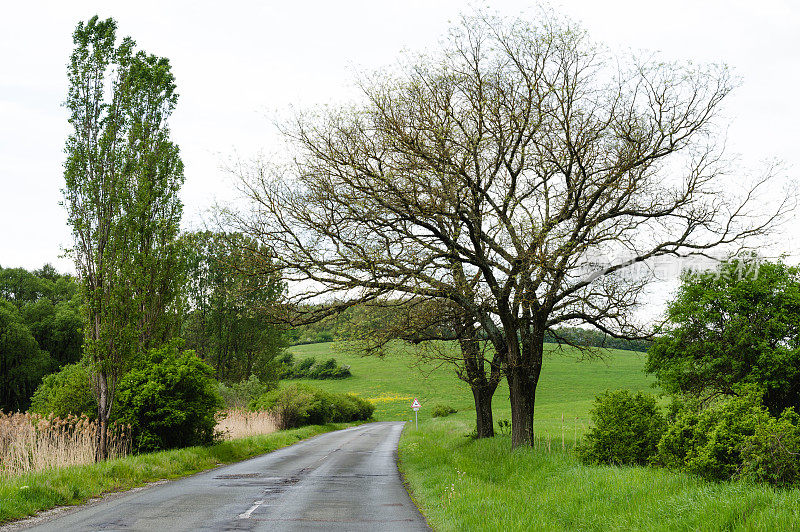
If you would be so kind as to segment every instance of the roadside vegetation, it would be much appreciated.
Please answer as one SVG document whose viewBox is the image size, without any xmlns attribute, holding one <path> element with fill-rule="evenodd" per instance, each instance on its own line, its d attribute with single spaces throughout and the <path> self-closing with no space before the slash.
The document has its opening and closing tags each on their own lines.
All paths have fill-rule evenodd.
<svg viewBox="0 0 800 532">
<path fill-rule="evenodd" d="M 321 433 L 346 428 L 346 424 L 329 424 L 322 426 L 307 426 L 302 428 L 222 442 L 209 446 L 197 446 L 152 453 L 141 454 L 84 465 L 50 469 L 9 477 L 0 477 L 0 523 L 33 515 L 37 512 L 58 506 L 79 504 L 108 492 L 125 490 L 163 479 L 174 479 L 225 464 L 231 463 L 276 450 Z"/>
<path fill-rule="evenodd" d="M 745 253 L 785 221 L 798 201 L 793 192 L 762 202 L 777 173 L 771 168 L 751 181 L 727 174 L 719 116 L 735 82 L 725 66 L 660 61 L 656 56 L 614 57 L 576 24 L 548 10 L 532 21 L 485 16 L 463 17 L 436 52 L 408 58 L 386 74 L 362 79 L 363 102 L 299 114 L 284 129 L 288 142 L 286 165 L 257 162 L 235 168 L 251 212 L 225 209 L 216 230 L 181 233 L 183 164 L 167 123 L 179 99 L 169 60 L 137 49 L 131 37 L 117 39 L 115 20 L 95 17 L 76 25 L 67 72 L 69 121 L 63 191 L 77 276 L 0 267 L 0 521 L 161 478 L 172 478 L 261 453 L 351 421 L 412 419 L 411 400 L 420 400 L 419 430 L 405 430 L 400 463 L 424 512 L 439 529 L 730 528 L 786 529 L 800 520 L 800 269 Z M 654 329 L 636 315 L 660 259 L 716 255 L 726 258 L 704 273 L 685 273 L 664 325 Z"/>
<path fill-rule="evenodd" d="M 472 426 L 466 420 L 449 417 L 426 422 L 417 432 L 411 425 L 406 427 L 399 449 L 400 467 L 415 500 L 433 528 L 441 531 L 464 530 L 794 530 L 800 518 L 800 489 L 783 489 L 743 481 L 718 483 L 706 481 L 690 474 L 643 467 L 583 464 L 572 452 L 572 436 L 567 436 L 567 451 L 562 451 L 560 446 L 511 449 L 510 437 L 503 435 L 477 440 L 466 437 Z"/>
</svg>

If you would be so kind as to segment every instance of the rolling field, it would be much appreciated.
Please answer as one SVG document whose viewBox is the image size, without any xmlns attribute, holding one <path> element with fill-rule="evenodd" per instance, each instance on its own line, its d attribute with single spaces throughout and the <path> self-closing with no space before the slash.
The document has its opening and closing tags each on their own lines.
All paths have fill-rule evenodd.
<svg viewBox="0 0 800 532">
<path fill-rule="evenodd" d="M 376 406 L 374 417 L 378 420 L 414 420 L 410 406 L 414 396 L 423 404 L 418 416 L 421 424 L 430 420 L 430 412 L 436 404 L 449 405 L 457 409 L 458 413 L 448 418 L 474 422 L 474 405 L 469 386 L 457 378 L 451 364 L 438 365 L 420 362 L 413 347 L 396 346 L 386 358 L 352 356 L 340 351 L 334 342 L 296 346 L 289 348 L 297 360 L 311 356 L 320 361 L 333 357 L 341 364 L 350 364 L 353 377 L 341 380 L 296 380 L 331 391 L 355 393 L 374 402 Z M 645 354 L 631 351 L 606 350 L 602 359 L 579 360 L 577 351 L 569 348 L 557 349 L 554 345 L 546 344 L 546 356 L 537 392 L 535 426 L 538 436 L 561 439 L 562 415 L 565 438 L 572 442 L 576 432 L 580 435 L 588 423 L 587 413 L 596 395 L 604 390 L 622 388 L 655 392 L 652 386 L 653 379 L 642 372 Z M 507 383 L 503 380 L 494 396 L 493 405 L 495 423 L 503 419 L 511 419 Z"/>
<path fill-rule="evenodd" d="M 800 530 L 800 489 L 782 489 L 742 482 L 710 482 L 670 470 L 640 467 L 590 466 L 579 463 L 571 451 L 577 434 L 578 440 L 588 424 L 588 413 L 595 395 L 606 389 L 626 389 L 658 392 L 651 387 L 652 379 L 642 372 L 645 354 L 625 351 L 608 351 L 603 360 L 577 361 L 575 351 L 548 349 L 538 389 L 535 415 L 536 447 L 511 450 L 510 437 L 504 434 L 484 441 L 464 437 L 474 428 L 474 409 L 468 386 L 457 379 L 451 367 L 417 366 L 413 350 L 399 348 L 384 359 L 354 357 L 336 352 L 334 344 L 314 344 L 290 348 L 297 358 L 314 355 L 319 361 L 334 356 L 339 363 L 350 364 L 353 377 L 338 381 L 302 381 L 332 391 L 356 393 L 375 402 L 377 420 L 414 419 L 410 404 L 414 396 L 422 402 L 419 430 L 408 424 L 400 442 L 399 463 L 412 495 L 434 530 L 504 530 Z M 510 418 L 507 387 L 504 382 L 494 396 L 494 421 Z M 429 413 L 434 404 L 449 404 L 459 412 L 445 418 L 431 418 Z"/>
</svg>

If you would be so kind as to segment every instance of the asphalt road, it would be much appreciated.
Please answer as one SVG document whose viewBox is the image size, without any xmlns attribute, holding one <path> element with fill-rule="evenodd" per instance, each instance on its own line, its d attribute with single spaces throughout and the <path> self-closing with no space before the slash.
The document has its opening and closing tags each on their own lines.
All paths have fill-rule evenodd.
<svg viewBox="0 0 800 532">
<path fill-rule="evenodd" d="M 86 530 L 270 530 L 363 530 L 397 531 L 429 530 L 402 484 L 396 465 L 396 453 L 403 422 L 379 422 L 324 434 L 260 457 L 89 505 L 81 509 L 30 528 L 43 531 Z"/>
</svg>

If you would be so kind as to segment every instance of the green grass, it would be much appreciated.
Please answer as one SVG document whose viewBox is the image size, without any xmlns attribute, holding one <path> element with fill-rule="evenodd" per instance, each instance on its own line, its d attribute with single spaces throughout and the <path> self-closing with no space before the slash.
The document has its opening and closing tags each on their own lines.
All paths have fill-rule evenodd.
<svg viewBox="0 0 800 532">
<path fill-rule="evenodd" d="M 451 367 L 415 366 L 414 350 L 398 348 L 384 359 L 362 358 L 335 351 L 335 344 L 313 344 L 291 348 L 296 357 L 313 356 L 320 360 L 334 356 L 340 363 L 349 364 L 354 377 L 337 381 L 303 381 L 332 391 L 355 392 L 366 398 L 399 398 L 376 402 L 375 418 L 382 420 L 412 420 L 411 398 L 418 397 L 422 403 L 419 431 L 408 425 L 402 437 L 399 454 L 400 464 L 414 498 L 435 530 L 800 530 L 800 492 L 741 482 L 714 483 L 667 470 L 639 467 L 586 466 L 577 461 L 570 451 L 588 423 L 588 412 L 596 394 L 610 388 L 659 392 L 652 388 L 652 379 L 643 373 L 645 354 L 625 351 L 608 351 L 602 360 L 577 361 L 576 352 L 566 349 L 558 351 L 549 345 L 537 393 L 535 421 L 537 448 L 511 450 L 509 436 L 477 441 L 464 437 L 474 426 L 474 408 L 469 387 L 457 379 Z M 495 421 L 510 418 L 507 387 L 504 382 L 496 393 L 493 404 Z M 429 414 L 436 403 L 449 404 L 460 411 L 446 418 L 432 419 Z"/>
<path fill-rule="evenodd" d="M 420 362 L 413 347 L 396 346 L 386 358 L 356 356 L 338 351 L 335 343 L 323 343 L 295 346 L 290 349 L 296 359 L 312 356 L 320 361 L 334 356 L 339 364 L 350 364 L 353 376 L 343 380 L 298 380 L 330 391 L 355 393 L 366 398 L 377 399 L 374 417 L 379 420 L 414 420 L 414 414 L 410 407 L 414 396 L 420 400 L 419 422 L 423 425 L 431 419 L 430 413 L 436 404 L 447 404 L 459 410 L 453 417 L 474 422 L 475 409 L 469 386 L 457 378 L 452 365 L 437 365 Z M 566 439 L 574 439 L 576 427 L 579 437 L 589 423 L 587 415 L 595 396 L 606 389 L 628 389 L 655 392 L 652 387 L 653 379 L 643 372 L 645 357 L 643 353 L 605 349 L 603 359 L 579 360 L 576 351 L 569 349 L 557 349 L 552 345 L 547 344 L 544 364 L 537 392 L 535 419 L 535 430 L 540 437 L 561 438 L 562 422 Z M 507 384 L 503 381 L 494 396 L 493 407 L 495 421 L 511 418 Z"/>
<path fill-rule="evenodd" d="M 129 489 L 152 481 L 182 477 L 223 464 L 231 463 L 276 450 L 317 434 L 346 427 L 349 424 L 331 424 L 322 426 L 312 426 L 224 442 L 206 447 L 195 447 L 137 455 L 105 462 L 26 474 L 21 476 L 0 479 L 0 523 L 22 518 L 56 506 L 79 504 L 104 493 Z"/>
<path fill-rule="evenodd" d="M 470 427 L 464 420 L 436 419 L 415 431 L 411 425 L 406 427 L 399 451 L 400 465 L 412 493 L 432 527 L 438 530 L 792 530 L 800 528 L 800 489 L 785 490 L 739 482 L 711 483 L 690 476 L 661 469 L 637 467 L 589 466 L 581 464 L 568 452 L 547 452 L 540 449 L 510 449 L 510 439 L 506 436 L 477 441 L 463 437 Z"/>
</svg>

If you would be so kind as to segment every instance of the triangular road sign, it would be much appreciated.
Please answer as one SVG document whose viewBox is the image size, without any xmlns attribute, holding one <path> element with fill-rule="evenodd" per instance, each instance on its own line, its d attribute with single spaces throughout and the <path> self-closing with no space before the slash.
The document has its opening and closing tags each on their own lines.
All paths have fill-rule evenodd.
<svg viewBox="0 0 800 532">
<path fill-rule="evenodd" d="M 421 406 L 421 405 L 415 397 L 414 400 L 412 404 L 412 409 L 417 410 L 422 407 Z"/>
</svg>

